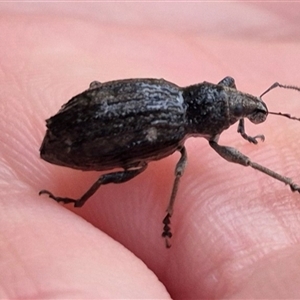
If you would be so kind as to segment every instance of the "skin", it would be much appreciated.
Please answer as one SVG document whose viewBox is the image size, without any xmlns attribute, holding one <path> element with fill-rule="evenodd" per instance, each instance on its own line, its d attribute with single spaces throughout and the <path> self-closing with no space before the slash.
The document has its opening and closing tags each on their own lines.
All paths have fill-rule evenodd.
<svg viewBox="0 0 300 300">
<path fill-rule="evenodd" d="M 1 64 L 0 173 L 1 178 L 0 243 L 0 298 L 15 299 L 62 299 L 145 298 L 149 299 L 220 298 L 300 298 L 300 292 L 300 201 L 300 194 L 294 194 L 283 184 L 253 170 L 226 162 L 213 151 L 204 139 L 189 139 L 186 144 L 189 158 L 187 167 L 179 188 L 172 220 L 172 249 L 166 250 L 161 236 L 162 222 L 174 178 L 173 171 L 179 156 L 175 154 L 163 160 L 151 163 L 145 172 L 127 184 L 103 186 L 82 209 L 61 206 L 45 196 L 39 197 L 38 190 L 48 189 L 57 195 L 75 197 L 81 195 L 100 175 L 94 171 L 86 173 L 48 164 L 40 159 L 38 150 L 45 132 L 44 120 L 57 112 L 61 105 L 77 93 L 83 91 L 92 80 L 106 81 L 119 78 L 142 77 L 162 77 L 183 86 L 202 81 L 217 82 L 227 75 L 233 76 L 239 89 L 256 95 L 260 94 L 275 81 L 299 85 L 299 44 L 293 42 L 300 18 L 293 18 L 297 6 L 247 4 L 226 6 L 227 14 L 217 10 L 213 20 L 193 14 L 200 7 L 165 4 L 144 6 L 135 3 L 122 6 L 122 18 L 108 21 L 100 17 L 118 14 L 108 3 L 99 6 L 102 15 L 97 18 L 94 5 L 72 6 L 75 12 L 66 4 L 57 7 L 46 4 L 21 6 L 2 4 L 0 21 L 2 30 Z M 266 122 L 258 127 L 246 123 L 246 130 L 249 135 L 264 134 L 267 141 L 253 146 L 241 138 L 233 127 L 221 136 L 220 144 L 236 147 L 255 161 L 300 182 L 299 173 L 300 150 L 295 136 L 299 135 L 300 123 L 270 115 Z M 299 116 L 299 92 L 276 90 L 263 97 L 270 110 L 286 112 Z M 253 32 L 247 31 L 242 22 L 240 28 L 231 28 L 231 18 L 237 10 L 245 11 L 254 23 L 267 18 L 266 27 Z M 209 9 L 221 7 L 221 3 L 207 4 Z M 223 31 L 227 21 L 228 32 Z"/>
</svg>

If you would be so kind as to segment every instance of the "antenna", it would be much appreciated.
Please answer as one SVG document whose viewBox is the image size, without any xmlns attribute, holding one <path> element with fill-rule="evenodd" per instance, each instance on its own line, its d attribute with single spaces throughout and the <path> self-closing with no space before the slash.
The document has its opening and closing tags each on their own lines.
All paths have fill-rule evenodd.
<svg viewBox="0 0 300 300">
<path fill-rule="evenodd" d="M 274 83 L 274 84 L 270 86 L 267 90 L 260 95 L 260 98 L 273 89 L 277 87 L 288 89 L 291 89 L 296 90 L 300 92 L 300 87 L 289 85 L 283 85 L 277 82 Z M 268 114 L 278 115 L 281 116 L 294 120 L 300 121 L 300 118 L 295 117 L 290 115 L 291 114 L 278 112 L 268 112 Z"/>
<path fill-rule="evenodd" d="M 300 92 L 300 87 L 289 85 L 283 85 L 277 82 L 276 82 L 268 88 L 265 92 L 260 95 L 260 98 L 267 93 L 273 89 L 277 87 L 288 89 L 292 89 L 296 90 Z"/>
</svg>

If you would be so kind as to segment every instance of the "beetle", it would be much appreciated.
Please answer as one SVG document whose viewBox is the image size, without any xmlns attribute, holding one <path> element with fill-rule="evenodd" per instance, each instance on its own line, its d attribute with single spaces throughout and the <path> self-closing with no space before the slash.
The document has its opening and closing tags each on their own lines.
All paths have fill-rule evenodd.
<svg viewBox="0 0 300 300">
<path fill-rule="evenodd" d="M 118 80 L 102 83 L 96 81 L 92 82 L 87 90 L 74 97 L 61 108 L 57 114 L 46 120 L 47 130 L 40 149 L 40 155 L 42 159 L 53 164 L 88 171 L 103 171 L 118 168 L 123 170 L 108 173 L 100 176 L 96 182 L 78 199 L 55 196 L 47 190 L 42 190 L 39 194 L 46 194 L 57 202 L 73 203 L 75 207 L 81 207 L 97 190 L 102 185 L 113 183 L 123 183 L 144 172 L 149 162 L 167 157 L 176 151 L 180 152 L 180 158 L 175 168 L 175 178 L 165 217 L 163 221 L 164 227 L 162 235 L 166 241 L 166 246 L 170 247 L 169 240 L 172 236 L 170 222 L 180 179 L 184 172 L 187 160 L 187 153 L 184 144 L 188 137 L 202 137 L 208 140 L 210 146 L 221 156 L 228 161 L 251 167 L 289 185 L 292 191 L 300 192 L 300 187 L 290 179 L 252 161 L 246 156 L 234 148 L 218 144 L 220 134 L 238 121 L 238 131 L 244 139 L 256 145 L 259 139 L 264 140 L 264 135 L 250 136 L 245 133 L 244 118 L 249 119 L 252 123 L 257 124 L 264 122 L 269 114 L 280 115 L 291 119 L 300 120 L 287 114 L 269 112 L 266 105 L 260 97 L 275 87 L 294 89 L 300 91 L 299 87 L 282 85 L 278 83 L 273 84 L 268 90 L 259 97 L 237 91 L 234 78 L 227 76 L 217 84 L 206 82 L 182 88 L 163 79 L 132 79 Z"/>
</svg>

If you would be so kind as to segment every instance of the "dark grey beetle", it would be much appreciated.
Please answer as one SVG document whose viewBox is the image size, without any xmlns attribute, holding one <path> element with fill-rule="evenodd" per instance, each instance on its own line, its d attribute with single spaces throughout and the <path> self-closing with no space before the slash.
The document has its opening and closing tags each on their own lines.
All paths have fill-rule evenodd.
<svg viewBox="0 0 300 300">
<path fill-rule="evenodd" d="M 175 179 L 166 216 L 163 221 L 164 225 L 163 236 L 166 240 L 166 246 L 170 247 L 169 239 L 172 235 L 170 227 L 170 221 L 180 178 L 183 174 L 187 160 L 186 150 L 184 146 L 185 140 L 190 137 L 203 137 L 207 139 L 211 147 L 221 156 L 228 161 L 252 167 L 289 185 L 292 191 L 300 191 L 300 186 L 296 184 L 289 178 L 283 176 L 254 162 L 234 148 L 217 144 L 219 137 L 222 132 L 238 121 L 238 131 L 246 141 L 256 144 L 258 138 L 264 140 L 264 136 L 260 135 L 252 137 L 247 135 L 244 128 L 244 118 L 248 118 L 252 123 L 256 124 L 264 122 L 268 114 L 280 115 L 293 119 L 300 120 L 287 114 L 269 112 L 261 97 L 256 97 L 236 90 L 234 79 L 230 77 L 226 77 L 217 84 L 205 82 L 182 88 L 172 83 L 162 79 L 136 79 L 118 80 L 104 83 L 92 82 L 89 89 L 74 97 L 60 109 L 58 113 L 47 120 L 47 131 L 40 149 L 41 158 L 54 164 L 87 171 L 92 170 L 102 171 L 120 168 L 124 170 L 102 175 L 83 196 L 78 199 L 73 199 L 54 196 L 50 191 L 42 190 L 39 194 L 48 194 L 50 198 L 62 203 L 74 203 L 74 207 L 81 207 L 96 191 L 101 185 L 112 183 L 120 183 L 125 182 L 135 177 L 146 169 L 148 162 L 166 157 L 177 151 L 181 152 L 181 156 L 175 168 Z M 293 86 L 286 86 L 276 83 L 263 94 L 276 87 L 280 87 L 300 90 Z"/>
</svg>

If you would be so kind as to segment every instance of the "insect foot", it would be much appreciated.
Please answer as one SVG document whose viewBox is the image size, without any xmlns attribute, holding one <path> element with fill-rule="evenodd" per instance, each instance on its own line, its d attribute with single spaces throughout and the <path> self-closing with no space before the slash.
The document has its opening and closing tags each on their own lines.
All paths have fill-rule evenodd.
<svg viewBox="0 0 300 300">
<path fill-rule="evenodd" d="M 233 147 L 219 145 L 218 141 L 221 134 L 233 124 L 238 123 L 238 132 L 242 138 L 253 144 L 257 144 L 259 139 L 265 141 L 262 134 L 251 136 L 246 133 L 245 126 L 245 118 L 255 124 L 263 123 L 269 115 L 281 116 L 300 122 L 300 118 L 294 117 L 287 113 L 275 112 L 269 112 L 267 106 L 262 100 L 262 96 L 276 87 L 300 91 L 299 87 L 275 83 L 259 97 L 254 96 L 237 90 L 233 77 L 226 77 L 217 84 L 205 82 L 185 87 L 181 87 L 163 79 L 132 79 L 118 80 L 101 83 L 97 81 L 92 82 L 89 88 L 74 97 L 61 107 L 57 114 L 46 120 L 47 130 L 40 149 L 40 157 L 50 163 L 84 171 L 106 171 L 119 169 L 123 171 L 114 171 L 100 176 L 96 182 L 78 199 L 58 197 L 46 190 L 40 191 L 40 195 L 45 194 L 57 202 L 72 203 L 76 207 L 81 207 L 103 185 L 111 183 L 123 183 L 132 179 L 142 173 L 150 162 L 164 158 L 178 151 L 181 155 L 175 168 L 173 185 L 165 216 L 163 220 L 163 235 L 167 249 L 171 246 L 170 240 L 172 236 L 171 227 L 171 220 L 180 180 L 183 175 L 187 162 L 187 155 L 184 143 L 190 137 L 201 137 L 206 139 L 212 148 L 225 160 L 255 169 L 290 186 L 291 190 L 300 192 L 300 187 L 290 179 L 256 163 Z"/>
<path fill-rule="evenodd" d="M 63 202 L 64 204 L 73 203 L 74 203 L 74 207 L 82 207 L 84 203 L 85 202 L 80 201 L 80 198 L 79 200 L 75 200 L 70 198 L 57 197 L 55 196 L 50 192 L 46 190 L 41 190 L 39 193 L 39 195 L 46 194 L 52 199 L 56 201 L 57 202 Z"/>
<path fill-rule="evenodd" d="M 289 184 L 292 191 L 295 192 L 296 191 L 300 193 L 300 186 L 292 182 L 292 183 Z"/>
<path fill-rule="evenodd" d="M 163 221 L 164 226 L 163 229 L 162 237 L 165 238 L 165 242 L 166 248 L 170 248 L 171 246 L 169 240 L 172 236 L 170 224 L 170 220 L 171 216 L 168 212 Z"/>
</svg>

